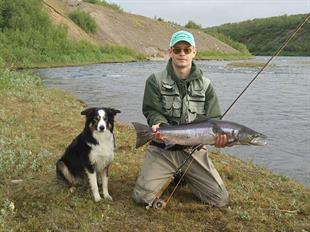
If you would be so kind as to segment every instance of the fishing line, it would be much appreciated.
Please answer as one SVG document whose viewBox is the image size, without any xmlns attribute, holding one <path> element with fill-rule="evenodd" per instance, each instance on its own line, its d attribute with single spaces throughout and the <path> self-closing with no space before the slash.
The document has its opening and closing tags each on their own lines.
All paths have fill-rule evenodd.
<svg viewBox="0 0 310 232">
<path fill-rule="evenodd" d="M 287 39 L 284 43 L 271 57 L 264 65 L 254 77 L 243 90 L 238 96 L 232 103 L 224 113 L 221 117 L 221 119 L 225 116 L 232 107 L 239 99 L 245 92 L 250 86 L 257 78 L 273 59 L 275 57 L 279 55 L 280 53 L 287 45 L 291 40 L 303 26 L 309 19 L 310 18 L 310 14 L 308 14 L 303 22 L 299 24 L 299 25 L 295 30 Z"/>
<path fill-rule="evenodd" d="M 221 119 L 225 116 L 232 107 L 239 99 L 245 92 L 255 80 L 275 57 L 279 55 L 280 53 L 287 45 L 291 40 L 298 32 L 303 26 L 310 18 L 310 12 L 306 17 L 304 21 L 301 23 L 299 25 L 292 34 L 288 37 L 284 43 L 271 57 L 264 65 L 254 77 L 243 90 L 228 108 L 220 118 Z M 179 181 L 176 185 L 173 192 L 169 195 L 168 199 L 165 206 L 166 207 L 168 202 L 170 201 L 178 186 L 185 175 L 187 171 L 191 165 L 194 159 L 193 155 L 191 155 L 190 163 L 188 165 L 186 169 L 182 175 Z"/>
</svg>

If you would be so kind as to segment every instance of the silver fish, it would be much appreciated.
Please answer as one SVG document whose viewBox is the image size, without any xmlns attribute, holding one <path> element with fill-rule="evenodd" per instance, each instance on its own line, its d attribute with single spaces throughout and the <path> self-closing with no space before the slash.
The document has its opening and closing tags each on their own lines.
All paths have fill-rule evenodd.
<svg viewBox="0 0 310 232">
<path fill-rule="evenodd" d="M 208 119 L 208 120 L 173 126 L 172 125 L 161 127 L 154 134 L 149 126 L 135 122 L 132 123 L 136 131 L 136 148 L 137 148 L 152 140 L 165 143 L 167 149 L 168 148 L 174 145 L 190 146 L 203 145 L 214 145 L 217 134 L 226 134 L 228 138 L 228 145 L 252 145 L 261 146 L 266 145 L 267 136 L 240 124 L 228 121 Z"/>
</svg>

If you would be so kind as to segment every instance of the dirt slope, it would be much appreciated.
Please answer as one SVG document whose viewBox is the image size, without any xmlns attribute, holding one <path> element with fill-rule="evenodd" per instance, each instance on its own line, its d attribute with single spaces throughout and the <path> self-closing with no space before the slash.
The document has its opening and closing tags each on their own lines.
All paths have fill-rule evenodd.
<svg viewBox="0 0 310 232">
<path fill-rule="evenodd" d="M 165 57 L 169 44 L 170 37 L 174 32 L 185 28 L 176 25 L 151 19 L 146 17 L 123 12 L 118 12 L 112 9 L 105 7 L 78 1 L 78 4 L 72 4 L 73 0 L 43 0 L 43 2 L 47 8 L 54 22 L 58 24 L 60 23 L 65 24 L 68 28 L 68 34 L 71 39 L 85 39 L 91 42 L 103 45 L 106 44 L 113 44 L 125 46 L 145 55 L 150 58 L 161 57 Z M 228 53 L 239 52 L 226 44 L 203 32 L 196 30 L 189 30 L 194 34 L 198 50 L 203 51 L 219 51 Z M 94 34 L 87 34 L 70 20 L 67 15 L 73 10 L 79 10 L 87 12 L 94 18 L 97 24 L 97 32 Z"/>
</svg>

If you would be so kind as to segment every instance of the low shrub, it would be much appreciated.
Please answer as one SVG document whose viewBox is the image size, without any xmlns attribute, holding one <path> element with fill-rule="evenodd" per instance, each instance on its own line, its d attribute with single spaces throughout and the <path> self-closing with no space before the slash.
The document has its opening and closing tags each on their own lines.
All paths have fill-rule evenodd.
<svg viewBox="0 0 310 232">
<path fill-rule="evenodd" d="M 95 33 L 97 28 L 97 26 L 95 20 L 87 13 L 82 11 L 77 10 L 75 11 L 71 12 L 69 16 L 71 20 L 86 32 L 89 33 Z"/>
</svg>

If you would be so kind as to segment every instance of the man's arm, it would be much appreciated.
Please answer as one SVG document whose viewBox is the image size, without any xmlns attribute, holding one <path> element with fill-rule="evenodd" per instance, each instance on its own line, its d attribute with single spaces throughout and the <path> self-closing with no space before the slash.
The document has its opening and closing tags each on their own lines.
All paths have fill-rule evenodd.
<svg viewBox="0 0 310 232">
<path fill-rule="evenodd" d="M 205 108 L 206 116 L 209 118 L 220 119 L 221 115 L 221 112 L 219 104 L 218 98 L 213 87 L 211 83 L 210 83 L 206 91 L 205 98 Z"/>
<path fill-rule="evenodd" d="M 145 86 L 144 96 L 143 100 L 142 111 L 147 120 L 147 121 L 150 126 L 158 124 L 168 124 L 168 122 L 164 115 L 160 112 L 162 112 L 162 105 L 161 101 L 162 99 L 159 87 L 156 81 L 155 76 L 153 73 L 147 80 Z"/>
</svg>

